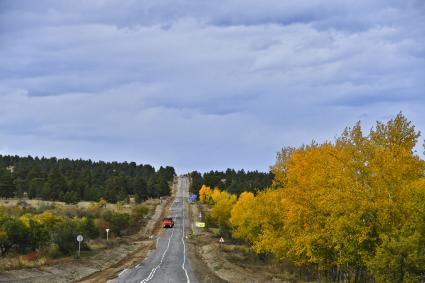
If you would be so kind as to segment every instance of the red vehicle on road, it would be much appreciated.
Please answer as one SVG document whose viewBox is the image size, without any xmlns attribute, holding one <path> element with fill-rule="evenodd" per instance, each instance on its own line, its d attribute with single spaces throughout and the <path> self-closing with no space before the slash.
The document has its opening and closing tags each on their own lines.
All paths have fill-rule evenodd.
<svg viewBox="0 0 425 283">
<path fill-rule="evenodd" d="M 173 219 L 168 217 L 169 218 L 164 218 L 163 221 L 163 228 L 173 228 L 174 224 L 174 223 Z"/>
</svg>

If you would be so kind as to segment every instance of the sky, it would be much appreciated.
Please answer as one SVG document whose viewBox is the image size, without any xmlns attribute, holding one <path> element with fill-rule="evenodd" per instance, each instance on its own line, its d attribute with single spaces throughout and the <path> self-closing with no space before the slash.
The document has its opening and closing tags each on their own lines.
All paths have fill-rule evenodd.
<svg viewBox="0 0 425 283">
<path fill-rule="evenodd" d="M 367 131 L 377 121 L 386 121 L 402 111 L 418 130 L 425 131 L 425 0 L 363 0 L 351 1 L 329 0 L 261 0 L 114 0 L 71 1 L 51 0 L 26 1 L 16 0 L 0 0 L 0 154 L 65 157 L 112 161 L 134 161 L 145 164 L 175 166 L 177 172 L 219 170 L 228 168 L 267 171 L 275 161 L 276 152 L 285 146 L 298 146 L 315 141 L 334 140 L 344 129 L 360 120 Z"/>
</svg>

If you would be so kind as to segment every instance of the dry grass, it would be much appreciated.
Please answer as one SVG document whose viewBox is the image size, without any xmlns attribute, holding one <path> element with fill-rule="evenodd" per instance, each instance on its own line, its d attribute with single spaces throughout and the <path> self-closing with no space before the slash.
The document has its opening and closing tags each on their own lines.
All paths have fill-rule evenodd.
<svg viewBox="0 0 425 283">
<path fill-rule="evenodd" d="M 39 267 L 44 265 L 49 261 L 45 257 L 41 257 L 37 259 L 33 260 L 25 260 L 25 256 L 10 256 L 6 257 L 0 257 L 0 272 L 2 271 L 18 269 L 25 268 L 30 268 Z"/>
<path fill-rule="evenodd" d="M 92 201 L 82 201 L 76 204 L 66 204 L 65 202 L 57 201 L 47 201 L 36 199 L 13 199 L 0 199 L 0 207 L 2 206 L 8 208 L 22 206 L 25 201 L 27 207 L 31 207 L 36 209 L 44 207 L 48 207 L 52 206 L 66 210 L 69 209 L 88 209 L 97 203 Z M 119 204 L 107 203 L 106 208 L 108 210 L 130 213 L 132 208 L 136 205 L 133 201 L 130 201 L 130 204 Z M 150 209 L 158 204 L 159 200 L 155 199 L 149 199 L 142 204 L 146 205 Z"/>
</svg>

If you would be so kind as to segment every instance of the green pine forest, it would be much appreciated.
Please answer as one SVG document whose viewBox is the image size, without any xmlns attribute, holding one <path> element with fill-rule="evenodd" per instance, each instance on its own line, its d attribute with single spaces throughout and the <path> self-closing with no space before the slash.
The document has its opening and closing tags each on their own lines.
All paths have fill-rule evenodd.
<svg viewBox="0 0 425 283">
<path fill-rule="evenodd" d="M 228 169 L 225 171 L 213 171 L 202 173 L 196 171 L 190 172 L 191 184 L 190 191 L 193 193 L 198 194 L 199 188 L 203 185 L 213 188 L 217 188 L 239 196 L 243 192 L 252 192 L 254 193 L 270 187 L 272 183 L 274 176 L 272 172 L 246 171 L 242 169 L 237 171 L 233 169 Z"/>
<path fill-rule="evenodd" d="M 53 158 L 24 157 L 5 155 L 0 155 L 0 198 L 9 198 L 26 196 L 31 199 L 35 198 L 52 201 L 63 201 L 67 203 L 76 203 L 83 200 L 88 201 L 97 201 L 103 198 L 108 202 L 127 201 L 130 195 L 134 195 L 137 202 L 170 194 L 170 185 L 175 175 L 175 169 L 169 166 L 161 167 L 157 170 L 152 165 L 144 165 L 133 162 L 105 162 L 101 161 L 61 159 Z"/>
</svg>

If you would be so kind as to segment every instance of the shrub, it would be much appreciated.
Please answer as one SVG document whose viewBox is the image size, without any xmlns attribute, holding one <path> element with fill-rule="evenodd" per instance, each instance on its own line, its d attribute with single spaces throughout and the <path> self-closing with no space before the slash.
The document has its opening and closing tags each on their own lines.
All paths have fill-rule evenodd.
<svg viewBox="0 0 425 283">
<path fill-rule="evenodd" d="M 24 252 L 29 242 L 29 233 L 28 229 L 24 223 L 20 220 L 16 218 L 8 218 L 2 225 L 3 230 L 6 232 L 8 241 L 10 244 L 10 246 L 15 246 L 19 251 Z"/>
<path fill-rule="evenodd" d="M 75 252 L 78 247 L 78 243 L 76 239 L 77 235 L 80 234 L 78 225 L 75 221 L 67 220 L 58 225 L 58 229 L 54 238 L 54 242 L 58 245 L 59 250 L 65 255 L 69 255 Z M 81 249 L 89 249 L 85 241 L 84 240 L 81 244 Z"/>
<path fill-rule="evenodd" d="M 132 223 L 140 223 L 148 213 L 149 211 L 148 207 L 147 207 L 143 205 L 138 205 L 132 209 L 131 220 Z"/>
<path fill-rule="evenodd" d="M 42 251 L 42 252 L 46 257 L 53 258 L 58 258 L 63 255 L 62 254 L 61 250 L 60 250 L 58 245 L 53 243 L 45 247 Z"/>
<path fill-rule="evenodd" d="M 130 215 L 126 213 L 120 213 L 108 211 L 103 214 L 103 218 L 108 222 L 110 223 L 110 228 L 112 232 L 113 233 L 118 236 L 122 235 L 124 230 L 129 227 L 130 223 Z"/>
</svg>

